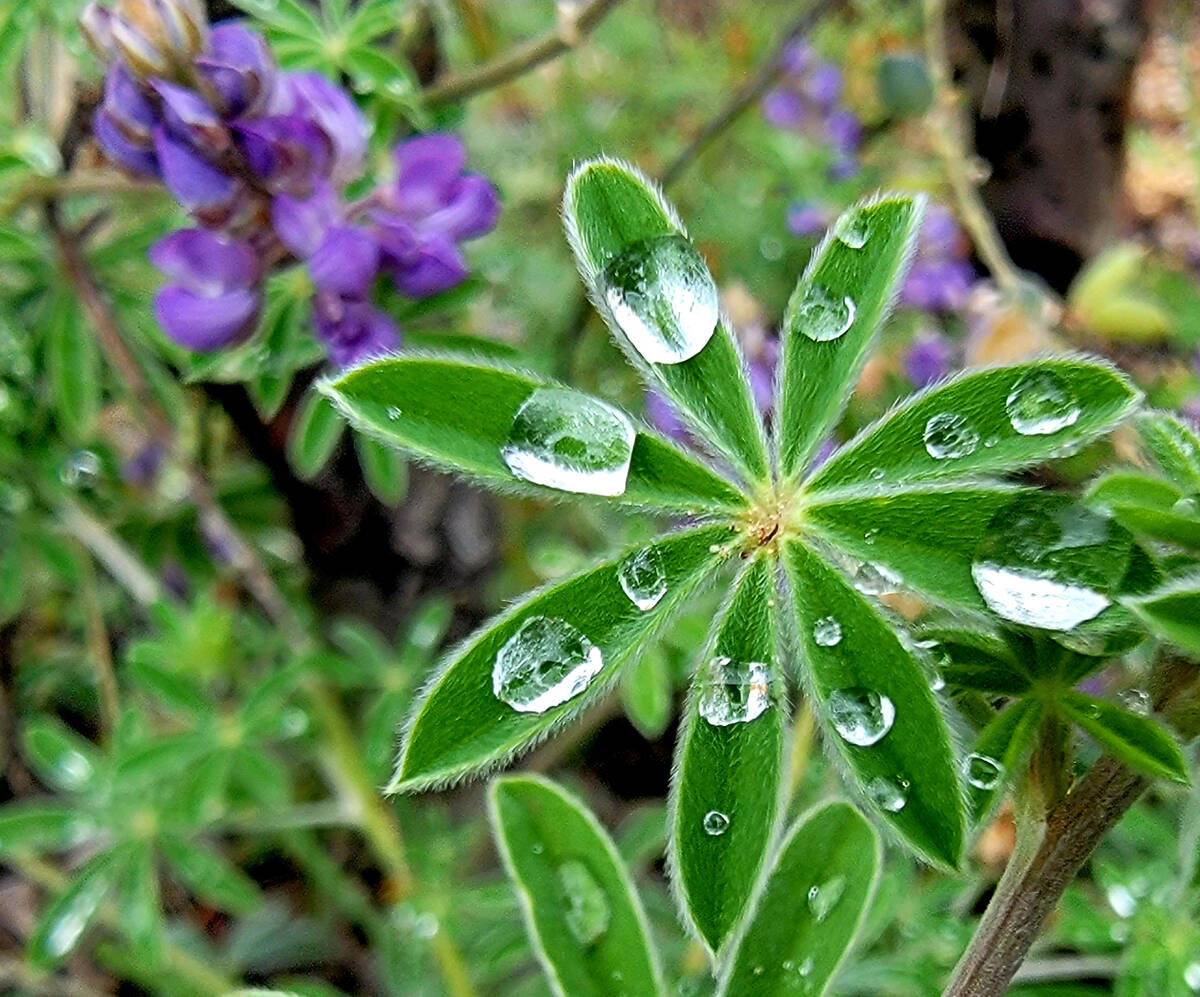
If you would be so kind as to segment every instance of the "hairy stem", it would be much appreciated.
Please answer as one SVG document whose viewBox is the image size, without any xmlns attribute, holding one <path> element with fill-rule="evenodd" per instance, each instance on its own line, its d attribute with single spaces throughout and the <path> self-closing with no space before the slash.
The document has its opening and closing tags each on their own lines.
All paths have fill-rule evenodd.
<svg viewBox="0 0 1200 997">
<path fill-rule="evenodd" d="M 621 0 L 587 0 L 576 9 L 562 15 L 556 28 L 538 37 L 519 44 L 491 61 L 456 76 L 452 76 L 435 83 L 423 91 L 424 101 L 431 106 L 459 101 L 504 84 L 541 64 L 577 47 L 602 19 Z"/>
</svg>

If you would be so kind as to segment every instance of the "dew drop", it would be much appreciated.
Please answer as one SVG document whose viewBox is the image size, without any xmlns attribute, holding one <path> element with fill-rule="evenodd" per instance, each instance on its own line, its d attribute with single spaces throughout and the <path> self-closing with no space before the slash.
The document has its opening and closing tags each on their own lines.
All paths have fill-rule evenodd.
<svg viewBox="0 0 1200 997">
<path fill-rule="evenodd" d="M 1114 911 L 1120 918 L 1131 918 L 1136 911 L 1138 906 L 1137 899 L 1125 884 L 1116 884 L 1106 889 L 1106 898 Z"/>
<path fill-rule="evenodd" d="M 936 459 L 954 459 L 971 455 L 977 450 L 979 442 L 979 434 L 963 416 L 953 413 L 940 413 L 931 417 L 927 422 L 923 435 L 926 451 Z"/>
<path fill-rule="evenodd" d="M 394 421 L 400 419 L 402 415 L 402 410 L 397 406 L 389 406 L 386 410 L 387 419 Z"/>
<path fill-rule="evenodd" d="M 562 619 L 537 616 L 527 619 L 498 651 L 492 673 L 494 694 L 517 711 L 540 713 L 580 695 L 603 666 L 602 653 L 573 625 Z"/>
<path fill-rule="evenodd" d="M 860 209 L 853 209 L 842 214 L 836 222 L 834 232 L 837 239 L 849 248 L 856 250 L 862 249 L 868 241 L 869 232 Z"/>
<path fill-rule="evenodd" d="M 1009 621 L 1050 630 L 1069 630 L 1098 615 L 1112 603 L 1108 594 L 1117 586 L 1129 562 L 1132 541 L 1125 531 L 1095 513 L 1069 502 L 1054 503 L 1033 496 L 1020 498 L 1002 509 L 992 518 L 975 553 L 971 571 L 977 588 L 991 610 Z"/>
<path fill-rule="evenodd" d="M 608 263 L 601 277 L 604 298 L 618 326 L 638 354 L 651 363 L 678 364 L 698 354 L 712 337 L 718 320 L 718 295 L 715 283 L 703 259 L 689 240 L 680 235 L 670 235 L 636 243 Z"/>
<path fill-rule="evenodd" d="M 98 875 L 93 877 L 71 897 L 64 907 L 59 910 L 46 936 L 45 947 L 48 953 L 55 958 L 61 958 L 70 953 L 77 943 L 108 890 L 108 883 L 104 877 Z"/>
<path fill-rule="evenodd" d="M 896 591 L 901 579 L 894 573 L 883 566 L 864 561 L 856 570 L 852 582 L 854 586 L 859 592 L 869 595 L 879 595 L 889 592 Z"/>
<path fill-rule="evenodd" d="M 963 772 L 969 784 L 974 787 L 983 790 L 992 790 L 999 784 L 1004 772 L 1003 766 L 997 760 L 982 754 L 972 753 L 963 760 Z"/>
<path fill-rule="evenodd" d="M 1049 370 L 1033 370 L 1022 376 L 1016 383 L 1006 399 L 1005 409 L 1013 428 L 1023 436 L 1050 435 L 1074 424 L 1082 412 L 1075 396 L 1061 376 Z"/>
<path fill-rule="evenodd" d="M 535 391 L 519 408 L 501 454 L 510 471 L 518 478 L 558 490 L 608 496 L 621 495 L 625 490 L 635 436 L 634 426 L 623 413 L 594 398 L 568 389 L 542 388 Z"/>
<path fill-rule="evenodd" d="M 1120 693 L 1119 700 L 1122 706 L 1129 712 L 1143 716 L 1148 716 L 1152 711 L 1152 702 L 1149 693 L 1140 689 L 1129 689 Z"/>
<path fill-rule="evenodd" d="M 813 638 L 816 644 L 823 647 L 830 647 L 835 646 L 841 641 L 842 631 L 840 623 L 832 616 L 826 616 L 815 622 L 813 629 Z"/>
<path fill-rule="evenodd" d="M 62 465 L 59 475 L 61 482 L 68 487 L 75 488 L 86 488 L 91 487 L 99 476 L 101 469 L 101 463 L 99 457 L 90 450 L 79 450 L 71 454 Z"/>
<path fill-rule="evenodd" d="M 1196 961 L 1188 964 L 1184 970 L 1184 982 L 1192 992 L 1200 993 L 1200 961 Z"/>
<path fill-rule="evenodd" d="M 666 574 L 661 555 L 656 547 L 649 546 L 633 552 L 625 557 L 618 566 L 617 577 L 622 590 L 634 605 L 643 612 L 653 609 L 661 600 L 667 589 Z"/>
<path fill-rule="evenodd" d="M 847 883 L 845 877 L 838 876 L 818 885 L 813 885 L 808 892 L 807 897 L 808 906 L 814 918 L 819 922 L 824 922 L 840 900 L 845 891 Z"/>
<path fill-rule="evenodd" d="M 1189 495 L 1181 498 L 1174 503 L 1171 510 L 1174 515 L 1189 518 L 1200 518 L 1200 495 Z"/>
<path fill-rule="evenodd" d="M 710 659 L 701 680 L 698 701 L 698 712 L 712 726 L 725 726 L 753 721 L 770 706 L 768 667 L 765 663 L 736 661 L 726 656 L 718 655 Z"/>
<path fill-rule="evenodd" d="M 905 789 L 909 783 L 904 782 L 903 786 L 894 781 L 883 776 L 879 776 L 872 779 L 867 785 L 866 790 L 868 798 L 879 807 L 886 811 L 895 813 L 903 809 L 907 801 Z"/>
<path fill-rule="evenodd" d="M 828 706 L 832 722 L 839 735 L 850 744 L 865 747 L 874 745 L 890 731 L 895 719 L 895 709 L 891 699 L 877 692 L 860 686 L 836 690 L 830 695 Z"/>
<path fill-rule="evenodd" d="M 853 323 L 856 315 L 856 305 L 852 298 L 846 296 L 839 300 L 825 289 L 817 285 L 809 285 L 795 310 L 794 321 L 800 331 L 810 339 L 819 342 L 836 340 L 846 333 Z"/>
<path fill-rule="evenodd" d="M 880 481 L 885 477 L 885 473 L 882 467 L 873 467 L 869 473 L 870 478 L 875 481 Z"/>
<path fill-rule="evenodd" d="M 605 893 L 587 867 L 580 861 L 572 860 L 563 863 L 558 870 L 558 875 L 561 895 L 566 907 L 565 918 L 568 928 L 580 943 L 586 946 L 594 944 L 607 930 L 611 917 L 611 912 Z"/>
<path fill-rule="evenodd" d="M 727 830 L 730 823 L 729 817 L 724 813 L 717 811 L 710 811 L 703 817 L 703 828 L 706 834 L 710 836 L 722 836 Z"/>
</svg>

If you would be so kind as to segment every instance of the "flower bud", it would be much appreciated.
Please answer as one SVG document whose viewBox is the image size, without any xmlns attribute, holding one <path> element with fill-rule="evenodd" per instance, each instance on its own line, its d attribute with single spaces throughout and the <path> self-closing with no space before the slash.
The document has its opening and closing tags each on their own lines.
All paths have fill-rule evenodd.
<svg viewBox="0 0 1200 997">
<path fill-rule="evenodd" d="M 120 0 L 112 12 L 93 4 L 85 11 L 85 33 L 94 36 L 100 52 L 112 58 L 114 48 L 134 73 L 140 76 L 161 76 L 169 74 L 172 67 L 190 63 L 203 49 L 207 39 L 207 20 L 198 0 Z M 111 38 L 111 45 L 104 44 L 106 38 Z"/>
<path fill-rule="evenodd" d="M 108 9 L 93 0 L 86 5 L 79 18 L 80 29 L 86 43 L 99 58 L 106 62 L 114 61 L 118 56 L 113 34 L 113 13 Z"/>
</svg>

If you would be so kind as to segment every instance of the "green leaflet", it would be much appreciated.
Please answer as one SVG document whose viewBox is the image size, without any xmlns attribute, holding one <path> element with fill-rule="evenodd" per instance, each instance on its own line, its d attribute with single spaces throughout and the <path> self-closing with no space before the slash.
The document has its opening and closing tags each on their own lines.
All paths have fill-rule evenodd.
<svg viewBox="0 0 1200 997">
<path fill-rule="evenodd" d="M 664 733 L 670 722 L 673 711 L 673 695 L 674 691 L 670 666 L 658 647 L 648 647 L 626 669 L 621 685 L 621 699 L 626 714 L 630 721 L 647 740 L 655 740 Z"/>
<path fill-rule="evenodd" d="M 770 605 L 775 589 L 774 575 L 765 560 L 755 559 L 741 578 L 706 658 L 701 661 L 686 712 L 672 788 L 671 864 L 684 915 L 711 952 L 718 954 L 745 916 L 753 887 L 766 856 L 778 817 L 782 779 L 786 689 L 776 656 Z M 718 678 L 741 680 L 736 687 L 717 683 Z M 728 722 L 738 716 L 754 716 L 746 722 Z M 706 714 L 725 723 L 709 722 Z"/>
<path fill-rule="evenodd" d="M 310 479 L 322 470 L 334 453 L 343 433 L 344 423 L 329 399 L 311 390 L 305 396 L 290 427 L 287 449 L 289 460 L 296 473 L 303 479 Z"/>
<path fill-rule="evenodd" d="M 48 303 L 48 313 L 45 317 L 45 360 L 59 427 L 64 437 L 74 442 L 84 442 L 93 435 L 101 398 L 101 370 L 93 331 L 81 326 L 79 307 L 73 298 L 56 296 Z"/>
<path fill-rule="evenodd" d="M 518 410 L 540 388 L 557 389 L 561 387 L 535 375 L 477 360 L 407 353 L 403 356 L 375 360 L 319 385 L 354 426 L 417 458 L 476 479 L 494 488 L 561 500 L 576 493 L 547 487 L 517 478 L 503 458 L 502 448 L 508 444 Z M 627 481 L 618 501 L 675 511 L 706 511 L 738 509 L 746 502 L 733 486 L 671 445 L 641 429 L 634 440 Z M 571 392 L 574 397 L 587 399 L 586 394 Z"/>
<path fill-rule="evenodd" d="M 957 770 L 946 724 L 923 670 L 882 617 L 834 569 L 800 543 L 792 542 L 785 547 L 784 560 L 795 601 L 802 655 L 813 705 L 828 733 L 827 741 L 840 752 L 863 794 L 914 850 L 942 866 L 957 867 L 964 842 L 965 817 Z M 831 618 L 841 631 L 835 644 L 819 640 L 818 627 Z"/>
<path fill-rule="evenodd" d="M 567 997 L 618 997 L 622 995 L 663 995 L 664 988 L 644 912 L 611 839 L 582 802 L 547 780 L 527 775 L 497 778 L 489 793 L 492 828 L 502 859 L 521 899 L 528 932 L 555 993 Z"/>
<path fill-rule="evenodd" d="M 1056 705 L 1062 714 L 1086 731 L 1104 748 L 1126 764 L 1148 774 L 1186 784 L 1190 782 L 1187 765 L 1178 745 L 1165 728 L 1149 718 L 1131 713 L 1114 704 L 1069 690 L 1056 700 Z"/>
<path fill-rule="evenodd" d="M 1170 483 L 1134 472 L 1120 471 L 1103 476 L 1090 486 L 1086 498 L 1087 504 L 1107 510 L 1114 518 L 1132 532 L 1200 552 L 1200 498 L 1186 495 Z"/>
<path fill-rule="evenodd" d="M 22 852 L 33 853 L 63 850 L 76 844 L 92 830 L 90 820 L 79 812 L 68 807 L 40 803 L 10 803 L 0 809 L 0 856 Z"/>
<path fill-rule="evenodd" d="M 1154 633 L 1194 655 L 1200 655 L 1200 576 L 1193 575 L 1169 583 L 1146 596 L 1125 599 L 1124 604 L 1143 620 Z"/>
<path fill-rule="evenodd" d="M 787 480 L 802 472 L 820 443 L 840 417 L 857 376 L 872 347 L 875 334 L 888 312 L 913 252 L 925 205 L 923 197 L 887 195 L 855 204 L 840 217 L 815 251 L 789 302 L 783 325 L 783 352 L 779 409 L 780 474 Z M 844 326 L 841 335 L 829 335 Z"/>
<path fill-rule="evenodd" d="M 1156 411 L 1142 414 L 1137 421 L 1137 427 L 1146 448 L 1155 461 L 1171 481 L 1187 494 L 1200 493 L 1200 437 L 1175 416 L 1169 413 Z"/>
<path fill-rule="evenodd" d="M 813 477 L 808 487 L 815 492 L 878 481 L 881 486 L 1007 471 L 1033 464 L 1072 450 L 1112 427 L 1128 414 L 1142 396 L 1123 374 L 1100 361 L 1066 357 L 970 372 L 912 397 L 842 448 Z M 1028 432 L 1058 425 L 1052 432 Z M 1050 399 L 1038 407 L 1034 401 Z"/>
<path fill-rule="evenodd" d="M 104 762 L 103 758 L 92 743 L 80 737 L 56 719 L 44 716 L 32 719 L 25 726 L 23 739 L 25 756 L 44 781 L 65 792 L 80 792 L 91 788 Z"/>
<path fill-rule="evenodd" d="M 882 857 L 878 834 L 851 805 L 834 801 L 800 818 L 785 837 L 770 875 L 763 884 L 751 918 L 722 979 L 719 992 L 724 997 L 818 997 L 823 994 L 858 933 L 875 887 Z"/>
<path fill-rule="evenodd" d="M 822 500 L 818 495 L 805 514 L 805 525 L 839 548 L 898 577 L 903 584 L 943 603 L 980 611 L 987 609 L 971 576 L 971 563 L 979 542 L 992 517 L 1015 498 L 1016 490 L 1002 485 L 946 486 L 930 485 L 923 488 L 862 496 L 843 495 Z"/>
<path fill-rule="evenodd" d="M 34 966 L 45 969 L 58 964 L 74 950 L 84 933 L 98 915 L 100 906 L 111 889 L 117 871 L 114 867 L 114 852 L 105 852 L 90 860 L 66 887 L 42 912 L 28 943 L 28 959 Z"/>
<path fill-rule="evenodd" d="M 613 683 L 621 669 L 696 588 L 716 571 L 723 555 L 710 549 L 729 536 L 726 528 L 709 527 L 673 535 L 653 544 L 662 574 L 663 594 L 646 612 L 638 608 L 622 587 L 619 575 L 624 558 L 616 558 L 535 593 L 481 629 L 453 653 L 416 702 L 390 791 L 417 789 L 454 780 L 507 759 L 545 735 L 596 698 Z M 519 648 L 566 633 L 563 624 L 601 655 L 602 664 L 582 692 L 541 712 L 519 710 L 497 697 L 494 687 L 499 653 L 508 646 L 507 661 L 517 661 Z M 576 659 L 582 656 L 578 637 L 572 646 Z"/>
<path fill-rule="evenodd" d="M 147 964 L 153 964 L 161 949 L 163 924 L 160 915 L 160 902 L 158 878 L 153 847 L 146 841 L 133 841 L 121 847 L 117 865 L 118 871 L 117 906 L 122 932 L 131 942 L 140 959 Z"/>
<path fill-rule="evenodd" d="M 980 824 L 987 818 L 1007 787 L 1013 784 L 1032 751 L 1043 715 L 1042 705 L 1038 700 L 1030 699 L 1013 703 L 981 732 L 970 754 L 962 761 L 970 795 L 973 824 Z"/>
<path fill-rule="evenodd" d="M 355 448 L 364 479 L 371 491 L 380 501 L 389 506 L 397 504 L 406 494 L 408 483 L 407 465 L 402 455 L 374 438 L 360 434 L 354 437 Z"/>
<path fill-rule="evenodd" d="M 762 426 L 750 393 L 736 341 L 716 312 L 716 289 L 705 265 L 688 241 L 681 221 L 652 182 L 632 166 L 613 160 L 596 158 L 579 166 L 567 180 L 562 209 L 568 237 L 590 296 L 617 339 L 651 386 L 667 395 L 704 440 L 719 449 L 749 482 L 765 482 L 768 477 L 768 460 Z M 660 334 L 693 326 L 696 312 L 708 315 L 717 323 L 710 340 L 696 353 L 681 362 L 656 362 L 645 346 L 631 339 L 628 329 L 643 326 L 642 322 L 621 321 L 620 287 L 637 285 L 637 299 L 655 314 L 645 313 L 643 327 Z M 676 325 L 672 305 L 677 303 L 694 320 Z M 654 250 L 675 246 L 675 255 L 667 256 Z"/>
</svg>

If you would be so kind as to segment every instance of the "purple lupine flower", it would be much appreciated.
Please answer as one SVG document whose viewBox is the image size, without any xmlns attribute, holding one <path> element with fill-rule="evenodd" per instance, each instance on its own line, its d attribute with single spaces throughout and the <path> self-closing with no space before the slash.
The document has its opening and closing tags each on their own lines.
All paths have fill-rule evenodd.
<svg viewBox="0 0 1200 997">
<path fill-rule="evenodd" d="M 828 112 L 833 110 L 841 100 L 843 82 L 841 71 L 832 63 L 821 63 L 814 67 L 805 84 L 805 92 L 814 103 L 822 110 Z"/>
<path fill-rule="evenodd" d="M 345 210 L 330 184 L 322 182 L 318 184 L 311 197 L 299 198 L 286 194 L 279 194 L 272 199 L 271 216 L 273 229 L 285 247 L 301 259 L 307 259 L 317 250 L 329 229 L 335 226 Z"/>
<path fill-rule="evenodd" d="M 1200 396 L 1196 396 L 1182 406 L 1182 413 L 1186 419 L 1190 421 L 1192 425 L 1196 430 L 1200 431 Z"/>
<path fill-rule="evenodd" d="M 127 68 L 122 63 L 114 63 L 106 75 L 103 101 L 95 117 L 95 136 L 102 152 L 115 164 L 134 173 L 153 176 L 158 174 L 158 164 L 154 150 L 153 133 L 159 122 L 158 113 Z"/>
<path fill-rule="evenodd" d="M 325 136 L 329 144 L 329 179 L 337 184 L 344 184 L 360 175 L 364 166 L 368 139 L 366 122 L 355 104 L 341 88 L 317 73 L 286 73 L 278 77 L 268 108 L 269 116 L 299 119 L 312 124 Z"/>
<path fill-rule="evenodd" d="M 850 179 L 857 175 L 861 169 L 857 158 L 852 155 L 844 155 L 839 157 L 830 165 L 828 173 L 830 179 L 838 182 Z"/>
<path fill-rule="evenodd" d="M 908 306 L 931 311 L 955 311 L 961 309 L 965 304 L 976 278 L 974 268 L 965 260 L 921 259 L 918 254 L 900 291 L 900 301 Z"/>
<path fill-rule="evenodd" d="M 645 409 L 647 420 L 651 426 L 666 437 L 685 443 L 691 441 L 691 434 L 675 409 L 665 397 L 653 391 L 648 391 L 645 400 Z"/>
<path fill-rule="evenodd" d="M 929 256 L 952 257 L 962 255 L 963 246 L 962 231 L 952 212 L 941 204 L 932 204 L 927 211 L 918 238 L 919 248 L 922 253 Z"/>
<path fill-rule="evenodd" d="M 255 255 L 246 244 L 230 241 L 206 229 L 188 229 L 172 233 L 154 245 L 150 251 L 151 262 L 168 276 L 171 282 L 159 291 L 155 299 L 155 312 L 160 324 L 171 339 L 188 349 L 206 351 L 228 346 L 247 338 L 256 325 L 262 301 L 259 264 Z"/>
<path fill-rule="evenodd" d="M 224 152 L 230 141 L 229 133 L 221 119 L 210 105 L 195 91 L 161 79 L 154 79 L 149 83 L 161 100 L 164 127 L 173 138 L 190 144 L 198 150 L 204 150 L 210 157 Z"/>
<path fill-rule="evenodd" d="M 211 32 L 207 49 L 196 60 L 197 70 L 207 83 L 220 104 L 218 110 L 224 117 L 232 118 L 255 113 L 272 96 L 276 73 L 275 64 L 262 37 L 236 23 L 224 23 L 215 27 Z"/>
<path fill-rule="evenodd" d="M 850 112 L 842 110 L 835 110 L 828 113 L 825 122 L 825 132 L 830 142 L 838 154 L 844 156 L 852 154 L 858 149 L 862 135 L 862 126 L 858 118 Z"/>
<path fill-rule="evenodd" d="M 780 59 L 780 63 L 784 71 L 790 75 L 799 76 L 807 72 L 812 64 L 814 56 L 811 48 L 804 40 L 795 40 L 786 45 Z"/>
<path fill-rule="evenodd" d="M 944 336 L 926 333 L 918 335 L 911 343 L 904 357 L 903 365 L 907 377 L 915 387 L 920 388 L 944 379 L 949 372 L 953 351 L 951 346 Z"/>
<path fill-rule="evenodd" d="M 779 353 L 779 341 L 773 338 L 763 338 L 755 355 L 748 357 L 747 368 L 752 395 L 760 412 L 767 416 L 772 412 L 774 401 L 775 377 Z"/>
<path fill-rule="evenodd" d="M 766 122 L 776 128 L 787 129 L 797 128 L 802 125 L 806 118 L 806 107 L 803 98 L 793 90 L 788 88 L 774 88 L 763 97 L 762 108 L 763 115 Z"/>
<path fill-rule="evenodd" d="M 277 115 L 240 121 L 234 126 L 239 148 L 250 170 L 273 192 L 285 192 L 298 196 L 309 196 L 321 181 L 330 175 L 334 154 L 332 142 L 326 132 L 315 122 L 300 115 Z"/>
<path fill-rule="evenodd" d="M 349 366 L 373 356 L 392 351 L 399 345 L 400 337 L 399 329 L 388 316 L 365 301 L 344 299 L 331 294 L 319 293 L 314 300 L 314 314 L 318 335 L 326 347 L 331 360 L 338 366 Z"/>
<path fill-rule="evenodd" d="M 795 235 L 808 238 L 820 235 L 827 228 L 829 220 L 827 211 L 816 205 L 811 203 L 796 203 L 789 207 L 787 218 L 787 224 L 790 231 Z"/>
<path fill-rule="evenodd" d="M 380 267 L 380 247 L 371 234 L 362 229 L 344 225 L 331 228 L 307 262 L 311 278 L 318 289 L 345 298 L 364 299 Z"/>
<path fill-rule="evenodd" d="M 154 146 L 163 182 L 175 198 L 190 212 L 215 219 L 225 217 L 233 207 L 239 187 L 237 181 L 211 162 L 188 142 L 175 137 L 161 124 L 154 131 Z"/>
</svg>

